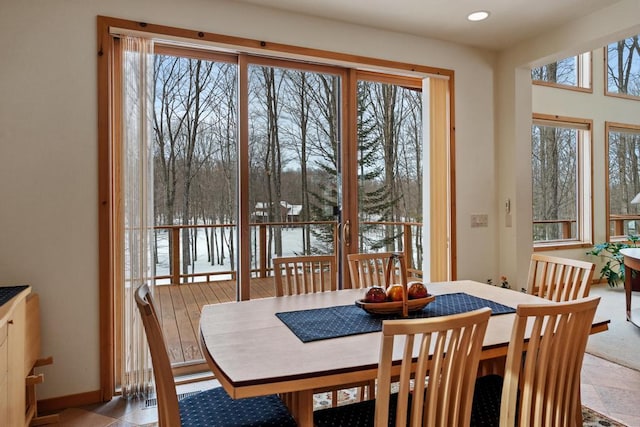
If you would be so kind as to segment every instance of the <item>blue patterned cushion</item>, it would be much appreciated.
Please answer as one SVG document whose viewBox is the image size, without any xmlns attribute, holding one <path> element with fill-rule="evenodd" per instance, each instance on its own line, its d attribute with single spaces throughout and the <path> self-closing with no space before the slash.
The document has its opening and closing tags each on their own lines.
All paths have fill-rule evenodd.
<svg viewBox="0 0 640 427">
<path fill-rule="evenodd" d="M 275 395 L 263 396 L 253 398 L 237 399 L 232 399 L 220 386 L 185 398 L 179 402 L 181 422 L 183 427 L 199 426 L 216 427 L 255 427 L 260 426 L 295 427 L 296 423 L 279 397 Z"/>
<path fill-rule="evenodd" d="M 375 400 L 367 400 L 367 401 L 319 410 L 314 412 L 314 423 L 315 427 L 370 427 L 374 425 L 375 411 Z M 395 427 L 395 419 L 398 394 L 394 393 L 390 397 L 388 427 Z M 409 395 L 409 409 L 411 404 L 411 395 Z"/>
<path fill-rule="evenodd" d="M 474 392 L 473 402 L 470 427 L 495 427 L 499 426 L 501 398 L 503 383 L 503 377 L 496 375 L 487 375 L 477 379 Z"/>
</svg>

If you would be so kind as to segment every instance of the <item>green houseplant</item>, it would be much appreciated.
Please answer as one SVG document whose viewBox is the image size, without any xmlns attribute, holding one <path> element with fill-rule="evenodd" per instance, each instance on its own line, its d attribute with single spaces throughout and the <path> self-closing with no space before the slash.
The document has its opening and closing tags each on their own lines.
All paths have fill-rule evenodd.
<svg viewBox="0 0 640 427">
<path fill-rule="evenodd" d="M 606 261 L 600 272 L 600 280 L 606 278 L 607 282 L 610 287 L 615 287 L 620 283 L 624 283 L 625 277 L 625 272 L 623 260 L 623 256 L 620 252 L 621 249 L 633 247 L 637 247 L 640 240 L 640 236 L 636 235 L 629 235 L 626 242 L 607 242 L 596 244 L 592 250 L 586 253 L 590 255 L 605 257 Z M 634 279 L 638 274 L 633 274 Z"/>
</svg>

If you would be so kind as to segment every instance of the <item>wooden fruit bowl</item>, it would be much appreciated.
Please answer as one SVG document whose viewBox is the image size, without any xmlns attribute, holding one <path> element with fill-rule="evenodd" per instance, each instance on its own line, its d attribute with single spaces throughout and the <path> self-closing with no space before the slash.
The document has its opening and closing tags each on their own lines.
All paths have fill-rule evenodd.
<svg viewBox="0 0 640 427">
<path fill-rule="evenodd" d="M 404 301 L 396 301 L 372 303 L 366 303 L 363 299 L 355 300 L 355 305 L 372 314 L 402 314 Z M 408 312 L 418 311 L 424 308 L 426 305 L 435 300 L 435 295 L 429 295 L 427 297 L 407 300 L 407 306 Z"/>
</svg>

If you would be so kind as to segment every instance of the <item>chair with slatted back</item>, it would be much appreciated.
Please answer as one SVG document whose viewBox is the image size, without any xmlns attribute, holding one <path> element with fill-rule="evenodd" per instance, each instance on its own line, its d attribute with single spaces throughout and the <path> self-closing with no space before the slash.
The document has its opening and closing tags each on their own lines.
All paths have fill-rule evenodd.
<svg viewBox="0 0 640 427">
<path fill-rule="evenodd" d="M 581 369 L 586 346 L 592 323 L 600 297 L 591 297 L 552 304 L 528 304 L 518 305 L 507 355 L 504 377 L 493 375 L 482 377 L 477 380 L 471 423 L 475 426 L 526 426 L 555 427 L 581 425 L 580 384 Z M 525 333 L 530 330 L 531 338 L 525 341 Z"/>
<path fill-rule="evenodd" d="M 337 288 L 337 279 L 336 260 L 335 255 L 310 255 L 306 256 L 274 257 L 273 262 L 276 292 L 276 296 L 294 295 L 327 291 L 335 291 Z"/>
<path fill-rule="evenodd" d="M 527 293 L 558 302 L 561 301 L 570 301 L 588 296 L 595 268 L 594 264 L 589 262 L 559 257 L 550 256 L 539 254 L 532 254 L 528 276 Z"/>
<path fill-rule="evenodd" d="M 303 256 L 277 257 L 272 258 L 274 272 L 274 280 L 277 297 L 329 291 L 335 291 L 337 287 L 337 280 L 336 259 L 335 255 L 307 255 Z M 338 406 L 338 390 L 351 387 L 345 387 L 314 390 L 318 393 L 331 392 L 332 407 Z M 370 382 L 350 384 L 354 387 L 360 387 L 360 398 L 363 399 Z"/>
<path fill-rule="evenodd" d="M 446 316 L 418 319 L 385 320 L 383 324 L 377 379 L 378 387 L 376 399 L 317 411 L 313 414 L 316 427 L 341 426 L 440 426 L 468 426 L 470 418 L 479 358 L 486 329 L 491 312 L 488 307 L 470 312 Z M 391 383 L 399 377 L 399 392 L 391 394 Z M 400 365 L 393 361 L 402 356 Z"/>
<path fill-rule="evenodd" d="M 389 284 L 386 277 L 390 277 L 391 283 L 400 283 L 401 278 L 398 269 L 398 265 L 390 261 L 397 255 L 391 252 L 383 252 L 381 253 L 360 253 L 347 255 L 348 264 L 351 281 L 351 288 L 356 289 L 378 286 L 385 288 Z M 389 268 L 394 269 L 389 272 Z"/>
<path fill-rule="evenodd" d="M 189 426 L 225 427 L 252 426 L 296 426 L 295 421 L 282 401 L 278 396 L 272 395 L 242 399 L 233 399 L 220 387 L 201 392 L 183 399 L 179 401 L 176 392 L 175 383 L 163 335 L 149 289 L 146 285 L 142 285 L 135 291 L 135 298 L 143 323 L 151 355 L 157 398 L 159 423 L 160 427 Z"/>
<path fill-rule="evenodd" d="M 554 301 L 567 301 L 588 296 L 595 267 L 593 263 L 565 258 L 549 256 L 538 254 L 532 254 L 528 276 L 527 293 L 545 298 Z"/>
</svg>

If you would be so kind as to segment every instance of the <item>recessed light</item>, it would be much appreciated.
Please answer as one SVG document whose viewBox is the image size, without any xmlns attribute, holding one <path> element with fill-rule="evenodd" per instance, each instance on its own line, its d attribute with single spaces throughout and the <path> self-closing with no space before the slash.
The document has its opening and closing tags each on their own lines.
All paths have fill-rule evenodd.
<svg viewBox="0 0 640 427">
<path fill-rule="evenodd" d="M 485 11 L 475 11 L 477 12 L 470 13 L 467 18 L 469 21 L 473 21 L 475 22 L 484 20 L 488 18 L 489 16 L 489 12 Z"/>
</svg>

